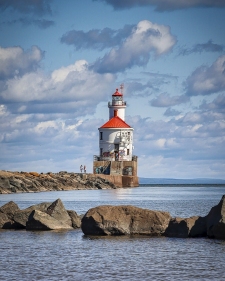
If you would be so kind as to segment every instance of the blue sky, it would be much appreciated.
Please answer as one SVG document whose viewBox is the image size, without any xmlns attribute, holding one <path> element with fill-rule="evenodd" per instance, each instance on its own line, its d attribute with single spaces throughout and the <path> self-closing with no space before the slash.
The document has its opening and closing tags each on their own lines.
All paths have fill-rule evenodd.
<svg viewBox="0 0 225 281">
<path fill-rule="evenodd" d="M 98 154 L 98 129 L 108 118 L 107 103 L 120 84 L 124 83 L 124 98 L 127 102 L 126 122 L 134 128 L 134 152 L 138 157 L 138 173 L 139 177 L 188 178 L 218 178 L 225 179 L 225 95 L 225 2 L 221 0 L 185 0 L 181 1 L 167 0 L 84 0 L 80 1 L 40 0 L 2 0 L 0 4 L 0 168 L 6 170 L 53 172 L 64 170 L 78 172 L 80 164 L 87 165 L 87 172 L 92 172 L 93 155 Z"/>
</svg>

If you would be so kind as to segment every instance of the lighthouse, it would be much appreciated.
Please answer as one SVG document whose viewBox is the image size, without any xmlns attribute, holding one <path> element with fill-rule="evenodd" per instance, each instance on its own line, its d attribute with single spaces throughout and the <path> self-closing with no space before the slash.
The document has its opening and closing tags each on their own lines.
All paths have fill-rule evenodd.
<svg viewBox="0 0 225 281">
<path fill-rule="evenodd" d="M 109 114 L 109 120 L 99 128 L 99 154 L 94 156 L 93 169 L 93 173 L 107 179 L 112 182 L 116 185 L 122 187 L 129 187 L 138 186 L 137 167 L 137 156 L 133 155 L 133 133 L 134 129 L 130 125 L 126 123 L 125 119 L 125 115 L 126 103 L 123 99 L 123 86 L 120 87 L 121 92 L 116 89 L 115 93 L 112 94 L 112 100 L 108 102 Z"/>
</svg>

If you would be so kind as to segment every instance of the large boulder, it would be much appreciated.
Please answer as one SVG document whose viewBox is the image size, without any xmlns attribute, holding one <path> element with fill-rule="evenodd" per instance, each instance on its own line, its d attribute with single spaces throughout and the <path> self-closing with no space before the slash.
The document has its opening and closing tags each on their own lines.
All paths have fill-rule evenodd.
<svg viewBox="0 0 225 281">
<path fill-rule="evenodd" d="M 101 206 L 90 209 L 83 217 L 81 227 L 84 234 L 89 235 L 128 235 L 137 234 L 144 235 L 157 236 L 162 235 L 165 231 L 171 218 L 170 214 L 168 212 L 154 211 L 140 208 L 132 206 L 114 206 L 104 205 L 106 206 Z"/>
<path fill-rule="evenodd" d="M 17 204 L 12 201 L 9 202 L 0 207 L 0 230 L 1 228 L 6 229 L 15 229 L 20 228 L 18 224 L 13 220 L 14 215 L 17 211 L 21 211 L 20 210 Z"/>
<path fill-rule="evenodd" d="M 72 227 L 76 229 L 76 228 L 80 228 L 81 224 L 81 219 L 79 215 L 73 210 L 67 210 L 68 213 L 71 219 L 72 223 Z"/>
<path fill-rule="evenodd" d="M 4 213 L 8 216 L 8 218 L 12 220 L 15 213 L 20 210 L 18 206 L 15 202 L 11 201 L 7 203 L 0 207 L 0 211 Z"/>
<path fill-rule="evenodd" d="M 46 202 L 38 204 L 34 205 L 33 205 L 23 210 L 21 210 L 17 212 L 14 214 L 13 219 L 17 224 L 17 228 L 26 228 L 26 222 L 27 222 L 29 217 L 33 210 L 38 210 L 44 212 L 46 212 L 48 207 L 53 203 Z"/>
<path fill-rule="evenodd" d="M 26 223 L 26 230 L 66 230 L 71 229 L 73 228 L 69 225 L 67 225 L 67 224 L 57 220 L 53 217 L 48 214 L 38 210 L 33 210 L 30 215 L 27 222 Z"/>
<path fill-rule="evenodd" d="M 172 237 L 182 238 L 193 237 L 202 237 L 206 236 L 207 229 L 206 228 L 206 220 L 204 217 L 192 216 L 194 217 L 186 218 L 181 218 L 177 217 L 170 220 L 168 227 L 165 232 L 165 236 Z"/>
<path fill-rule="evenodd" d="M 46 213 L 57 220 L 62 222 L 68 225 L 72 226 L 72 222 L 70 217 L 61 200 L 59 199 L 58 199 L 52 203 L 47 209 Z"/>
<path fill-rule="evenodd" d="M 225 195 L 223 195 L 221 200 L 220 201 L 217 206 L 212 207 L 208 215 L 207 216 L 207 233 L 208 237 L 213 238 L 221 239 L 225 239 Z"/>
</svg>

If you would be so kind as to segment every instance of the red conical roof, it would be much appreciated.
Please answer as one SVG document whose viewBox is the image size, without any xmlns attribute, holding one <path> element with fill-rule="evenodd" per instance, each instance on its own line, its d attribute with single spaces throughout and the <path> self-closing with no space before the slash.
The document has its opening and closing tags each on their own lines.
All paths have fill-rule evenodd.
<svg viewBox="0 0 225 281">
<path fill-rule="evenodd" d="M 103 125 L 99 128 L 132 128 L 129 125 L 118 116 L 115 116 L 113 117 Z"/>
<path fill-rule="evenodd" d="M 116 91 L 112 96 L 123 96 L 123 94 L 119 93 L 117 88 Z"/>
</svg>

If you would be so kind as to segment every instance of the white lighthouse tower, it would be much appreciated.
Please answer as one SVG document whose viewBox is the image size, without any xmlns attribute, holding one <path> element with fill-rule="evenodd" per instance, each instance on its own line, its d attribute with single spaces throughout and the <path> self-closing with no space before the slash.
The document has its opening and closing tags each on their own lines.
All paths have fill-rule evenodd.
<svg viewBox="0 0 225 281">
<path fill-rule="evenodd" d="M 126 103 L 123 99 L 123 92 L 120 93 L 117 88 L 116 91 L 112 96 L 112 101 L 108 103 L 109 113 L 109 120 L 99 128 L 99 155 L 94 157 L 93 169 L 95 174 L 99 174 L 100 176 L 105 178 L 110 177 L 109 180 L 113 182 L 117 185 L 122 187 L 129 186 L 138 186 L 137 169 L 137 157 L 133 155 L 133 128 L 125 122 L 125 115 Z"/>
</svg>

